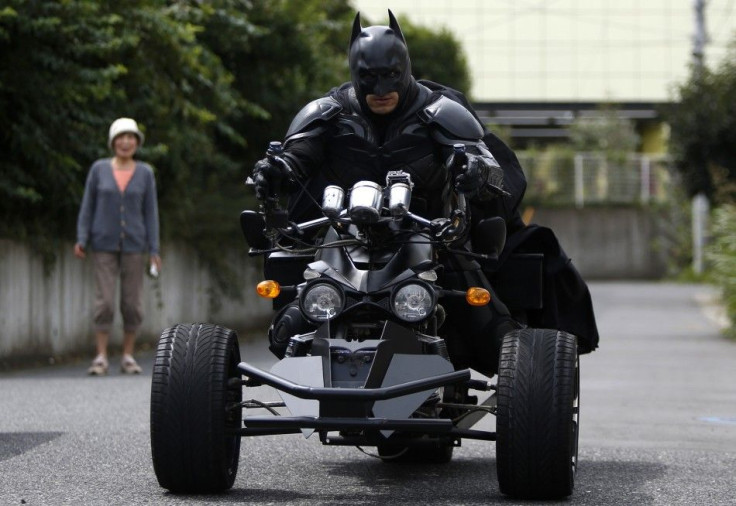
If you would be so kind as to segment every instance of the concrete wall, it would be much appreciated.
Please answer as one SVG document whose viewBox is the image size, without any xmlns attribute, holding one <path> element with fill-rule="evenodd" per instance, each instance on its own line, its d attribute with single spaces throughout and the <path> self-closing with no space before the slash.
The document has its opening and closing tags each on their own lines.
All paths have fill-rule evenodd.
<svg viewBox="0 0 736 506">
<path fill-rule="evenodd" d="M 0 368 L 11 361 L 24 358 L 55 357 L 73 354 L 91 355 L 93 348 L 91 313 L 94 291 L 91 262 L 77 260 L 72 253 L 72 243 L 65 246 L 51 272 L 46 276 L 40 259 L 25 246 L 5 240 L 0 240 Z M 256 296 L 253 288 L 260 276 L 259 260 L 245 256 L 245 247 L 229 255 L 237 273 L 233 282 L 244 287 L 245 300 L 222 300 L 222 307 L 215 311 L 210 299 L 212 280 L 193 252 L 183 246 L 164 245 L 162 253 L 164 266 L 159 282 L 147 279 L 144 286 L 146 315 L 139 342 L 155 343 L 162 329 L 179 322 L 207 321 L 222 324 L 238 330 L 263 326 L 270 313 L 270 303 Z M 587 208 L 581 209 L 536 210 L 532 222 L 553 228 L 563 248 L 586 279 L 637 278 L 656 278 L 664 274 L 665 260 L 662 255 L 653 252 L 652 243 L 657 234 L 656 222 L 646 210 L 635 208 Z M 114 347 L 121 341 L 121 319 L 118 312 L 112 338 Z"/>
<path fill-rule="evenodd" d="M 645 208 L 635 207 L 605 208 L 586 207 L 581 209 L 536 209 L 531 222 L 551 228 L 558 238 L 562 247 L 585 279 L 654 279 L 662 277 L 666 271 L 666 258 L 663 252 L 657 250 L 654 246 L 655 239 L 659 236 L 658 225 L 653 214 Z"/>
<path fill-rule="evenodd" d="M 41 259 L 23 245 L 6 240 L 0 240 L 0 362 L 15 359 L 59 357 L 74 354 L 91 355 L 94 350 L 91 322 L 91 311 L 94 298 L 94 283 L 91 260 L 78 260 L 73 254 L 71 242 L 61 251 L 50 273 L 45 274 Z M 256 322 L 266 321 L 271 307 L 269 302 L 253 295 L 260 271 L 258 259 L 248 258 L 244 248 L 229 256 L 236 271 L 234 282 L 246 288 L 244 301 L 222 299 L 220 308 L 211 300 L 213 282 L 206 269 L 201 266 L 193 252 L 187 248 L 164 245 L 162 255 L 164 264 L 159 280 L 153 281 L 146 277 L 144 284 L 144 306 L 146 314 L 138 342 L 155 343 L 162 330 L 175 323 L 208 321 L 223 324 L 235 329 L 252 328 Z M 122 336 L 122 319 L 117 308 L 111 337 L 112 351 L 118 352 Z"/>
</svg>

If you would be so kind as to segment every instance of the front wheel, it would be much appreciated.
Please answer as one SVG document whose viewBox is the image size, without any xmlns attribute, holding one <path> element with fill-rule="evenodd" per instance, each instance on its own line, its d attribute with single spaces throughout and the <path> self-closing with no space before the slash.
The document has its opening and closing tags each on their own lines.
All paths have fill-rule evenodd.
<svg viewBox="0 0 736 506">
<path fill-rule="evenodd" d="M 153 372 L 151 396 L 151 445 L 154 470 L 160 485 L 173 492 L 203 493 L 223 491 L 232 487 L 238 468 L 241 436 L 238 432 L 242 422 L 242 388 L 240 384 L 229 386 L 229 379 L 241 378 L 237 365 L 241 361 L 236 332 L 222 327 L 208 324 L 179 324 L 164 331 L 160 337 Z"/>
<path fill-rule="evenodd" d="M 576 337 L 561 331 L 542 329 L 523 329 L 513 331 L 504 337 L 500 355 L 498 378 L 497 444 L 497 472 L 501 492 L 516 498 L 535 499 L 550 499 L 568 496 L 572 493 L 577 465 L 579 400 L 579 365 Z"/>
</svg>

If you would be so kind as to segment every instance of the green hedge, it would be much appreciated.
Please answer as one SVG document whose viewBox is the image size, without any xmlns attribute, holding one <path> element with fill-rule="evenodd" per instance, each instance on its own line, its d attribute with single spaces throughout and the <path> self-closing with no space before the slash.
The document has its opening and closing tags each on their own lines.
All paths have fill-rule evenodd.
<svg viewBox="0 0 736 506">
<path fill-rule="evenodd" d="M 722 299 L 731 325 L 727 332 L 732 337 L 736 338 L 736 204 L 726 204 L 716 209 L 713 214 L 713 239 L 708 254 L 712 267 L 712 274 L 713 282 L 722 289 Z"/>
<path fill-rule="evenodd" d="M 243 246 L 237 218 L 242 209 L 255 207 L 253 192 L 242 184 L 257 159 L 263 156 L 269 140 L 282 139 L 292 118 L 305 104 L 349 78 L 346 50 L 355 9 L 349 0 L 213 0 L 45 1 L 7 0 L 0 5 L 0 179 L 0 237 L 24 242 L 44 258 L 47 269 L 52 269 L 57 252 L 75 239 L 75 224 L 88 169 L 96 158 L 111 155 L 106 145 L 108 127 L 117 116 L 135 117 L 147 137 L 139 156 L 152 165 L 156 173 L 163 240 L 184 242 L 193 247 L 218 281 L 220 291 L 235 296 L 240 290 L 221 252 L 231 246 Z M 446 30 L 424 29 L 402 18 L 415 62 L 415 75 L 467 90 L 470 83 L 466 61 L 458 41 Z M 438 43 L 443 48 L 442 65 L 437 65 Z"/>
</svg>

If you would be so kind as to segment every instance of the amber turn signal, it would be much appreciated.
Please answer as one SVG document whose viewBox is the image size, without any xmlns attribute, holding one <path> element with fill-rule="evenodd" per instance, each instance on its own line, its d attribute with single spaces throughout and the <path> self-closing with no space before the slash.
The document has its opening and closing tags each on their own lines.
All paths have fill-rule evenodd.
<svg viewBox="0 0 736 506">
<path fill-rule="evenodd" d="M 278 282 L 271 280 L 265 280 L 257 284 L 256 290 L 259 296 L 266 298 L 272 299 L 277 297 L 280 293 L 280 286 Z"/>
<path fill-rule="evenodd" d="M 466 292 L 466 301 L 472 306 L 482 306 L 486 305 L 490 302 L 491 298 L 489 291 L 483 288 L 479 287 L 470 287 Z"/>
</svg>

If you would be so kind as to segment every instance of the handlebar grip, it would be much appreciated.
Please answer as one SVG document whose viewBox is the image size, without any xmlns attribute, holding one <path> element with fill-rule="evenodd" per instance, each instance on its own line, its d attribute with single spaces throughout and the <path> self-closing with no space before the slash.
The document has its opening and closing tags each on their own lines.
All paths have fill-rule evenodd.
<svg viewBox="0 0 736 506">
<path fill-rule="evenodd" d="M 279 194 L 282 188 L 283 175 L 274 178 L 271 182 L 270 195 L 263 203 L 264 214 L 266 229 L 269 230 L 276 228 L 284 228 L 288 226 L 288 212 L 279 205 Z M 266 151 L 266 155 L 269 160 L 276 165 L 283 166 L 284 162 L 280 157 L 284 152 L 282 143 L 277 141 L 271 141 Z"/>
<path fill-rule="evenodd" d="M 282 143 L 278 141 L 270 141 L 266 151 L 266 155 L 270 162 L 275 165 L 281 167 L 283 166 L 283 161 L 280 157 L 284 152 Z M 270 198 L 273 202 L 266 206 L 268 208 L 279 208 L 278 202 L 279 194 L 281 190 L 283 175 L 275 176 L 271 181 Z"/>
<path fill-rule="evenodd" d="M 464 172 L 464 168 L 467 164 L 466 146 L 461 143 L 457 143 L 453 145 L 452 165 L 451 168 L 454 173 L 457 174 Z"/>
<path fill-rule="evenodd" d="M 277 141 L 270 142 L 266 153 L 269 158 L 277 157 L 282 155 L 284 151 L 282 143 Z"/>
</svg>

